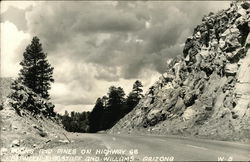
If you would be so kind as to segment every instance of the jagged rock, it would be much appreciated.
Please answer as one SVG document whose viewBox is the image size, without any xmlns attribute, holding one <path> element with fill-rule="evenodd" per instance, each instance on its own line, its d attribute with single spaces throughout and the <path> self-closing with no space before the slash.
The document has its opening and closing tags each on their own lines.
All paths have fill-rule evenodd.
<svg viewBox="0 0 250 162">
<path fill-rule="evenodd" d="M 228 96 L 226 97 L 225 97 L 224 101 L 223 106 L 227 108 L 232 109 L 236 106 L 235 98 L 232 96 Z"/>
<path fill-rule="evenodd" d="M 226 118 L 224 117 L 230 118 L 231 114 L 231 112 L 229 108 L 224 108 L 221 113 L 220 116 L 220 118 Z"/>
<path fill-rule="evenodd" d="M 227 59 L 232 63 L 238 62 L 240 59 L 240 58 L 244 58 L 246 54 L 246 52 L 244 48 L 240 48 L 234 51 L 235 52 L 227 53 L 226 55 Z"/>
<path fill-rule="evenodd" d="M 148 124 L 152 126 L 155 125 L 159 121 L 163 119 L 161 112 L 161 110 L 159 109 L 153 109 L 148 113 L 147 118 L 147 123 L 150 123 Z"/>
<path fill-rule="evenodd" d="M 180 97 L 178 97 L 176 104 L 175 104 L 173 109 L 172 109 L 171 113 L 179 115 L 181 115 L 186 107 L 182 98 Z"/>
<path fill-rule="evenodd" d="M 209 56 L 209 53 L 208 48 L 203 48 L 200 53 L 200 54 L 204 60 L 205 59 Z"/>
<path fill-rule="evenodd" d="M 241 33 L 240 33 L 239 29 L 235 28 L 231 28 L 233 29 L 227 29 L 222 35 L 222 37 L 225 37 L 225 45 L 223 49 L 224 51 L 229 52 L 233 51 L 237 48 L 241 46 L 241 44 L 240 44 L 238 39 Z"/>
<path fill-rule="evenodd" d="M 219 41 L 219 47 L 224 50 L 224 48 L 226 45 L 226 44 L 225 40 L 221 39 Z"/>
<path fill-rule="evenodd" d="M 197 96 L 196 91 L 190 91 L 192 92 L 188 92 L 185 96 L 184 99 L 184 103 L 187 107 L 193 105 L 195 101 L 197 98 Z"/>
<path fill-rule="evenodd" d="M 39 129 L 38 134 L 42 137 L 46 137 L 47 135 L 47 133 L 42 130 L 40 131 Z"/>
<path fill-rule="evenodd" d="M 184 120 L 188 120 L 193 118 L 195 116 L 196 112 L 196 111 L 191 108 L 193 107 L 188 107 L 190 108 L 187 108 L 184 112 L 182 116 Z"/>
<path fill-rule="evenodd" d="M 210 113 L 204 112 L 202 114 L 201 112 L 195 121 L 195 124 L 199 125 L 203 125 L 209 118 L 210 117 Z M 207 110 L 210 111 L 212 110 Z"/>
<path fill-rule="evenodd" d="M 213 109 L 214 105 L 214 99 L 212 93 L 211 95 L 204 97 L 206 98 L 201 99 L 204 105 L 205 110 L 210 111 Z"/>
<path fill-rule="evenodd" d="M 42 128 L 37 126 L 38 125 L 32 124 L 32 127 L 36 129 L 38 134 L 42 137 L 46 137 L 47 135 L 47 134 Z"/>
<path fill-rule="evenodd" d="M 214 108 L 211 106 L 207 106 L 206 104 L 205 109 L 206 111 L 210 111 Z"/>
<path fill-rule="evenodd" d="M 227 65 L 226 63 L 225 70 L 225 74 L 228 76 L 232 76 L 236 75 L 238 69 L 238 65 L 236 63 L 232 64 L 228 63 Z"/>
<path fill-rule="evenodd" d="M 32 124 L 32 126 L 33 128 L 38 129 L 38 126 L 34 124 Z"/>
<path fill-rule="evenodd" d="M 17 146 L 19 147 L 20 145 L 20 141 L 19 140 L 16 140 L 12 141 L 12 146 L 11 144 L 12 147 Z"/>
<path fill-rule="evenodd" d="M 177 80 L 181 80 L 180 73 L 181 68 L 182 69 L 184 65 L 183 64 L 178 62 L 178 63 L 175 64 L 173 68 L 174 68 L 175 74 L 175 79 Z"/>
<path fill-rule="evenodd" d="M 176 76 L 166 73 L 165 73 L 162 75 L 165 80 L 165 82 L 171 82 L 175 77 Z"/>
<path fill-rule="evenodd" d="M 234 119 L 236 119 L 240 116 L 236 114 L 235 114 L 234 110 L 233 112 L 232 110 L 232 118 Z"/>
<path fill-rule="evenodd" d="M 194 37 L 197 39 L 200 39 L 201 38 L 201 34 L 199 30 L 195 35 Z"/>
<path fill-rule="evenodd" d="M 16 130 L 18 129 L 17 126 L 13 125 L 12 124 L 12 128 Z"/>
<path fill-rule="evenodd" d="M 245 16 L 246 14 L 246 10 L 244 8 L 240 8 L 242 9 L 239 9 L 237 13 L 242 16 Z"/>
<path fill-rule="evenodd" d="M 208 76 L 212 74 L 214 70 L 214 67 L 213 67 L 211 62 L 208 62 L 202 61 L 200 65 L 200 69 L 204 71 L 206 74 L 207 76 L 208 74 Z"/>
</svg>

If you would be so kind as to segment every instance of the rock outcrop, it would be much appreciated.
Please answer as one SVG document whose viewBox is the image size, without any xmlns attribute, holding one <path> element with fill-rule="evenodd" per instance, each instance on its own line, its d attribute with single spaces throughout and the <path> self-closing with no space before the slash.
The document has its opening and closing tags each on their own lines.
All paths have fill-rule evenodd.
<svg viewBox="0 0 250 162">
<path fill-rule="evenodd" d="M 145 131 L 153 133 L 165 134 L 194 135 L 212 138 L 230 140 L 250 140 L 250 89 L 250 54 L 249 50 L 250 44 L 249 40 L 250 18 L 250 2 L 238 2 L 232 2 L 230 8 L 221 11 L 216 14 L 210 13 L 202 19 L 202 23 L 195 28 L 192 36 L 187 39 L 183 52 L 183 57 L 174 59 L 169 63 L 168 68 L 164 74 L 159 79 L 148 91 L 145 96 L 133 110 L 116 124 L 109 132 L 115 133 L 120 132 L 128 132 Z"/>
</svg>

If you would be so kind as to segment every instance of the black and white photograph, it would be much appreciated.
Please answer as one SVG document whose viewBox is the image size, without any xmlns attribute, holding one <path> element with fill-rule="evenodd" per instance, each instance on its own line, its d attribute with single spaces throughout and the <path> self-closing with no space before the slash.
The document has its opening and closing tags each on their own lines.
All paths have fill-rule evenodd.
<svg viewBox="0 0 250 162">
<path fill-rule="evenodd" d="M 250 5 L 250 0 L 217 1 L 121 0 L 114 1 L 102 0 L 98 1 L 76 0 L 21 1 L 1 0 L 1 16 L 0 95 L 0 162 L 156 162 L 179 161 L 250 161 Z"/>
</svg>

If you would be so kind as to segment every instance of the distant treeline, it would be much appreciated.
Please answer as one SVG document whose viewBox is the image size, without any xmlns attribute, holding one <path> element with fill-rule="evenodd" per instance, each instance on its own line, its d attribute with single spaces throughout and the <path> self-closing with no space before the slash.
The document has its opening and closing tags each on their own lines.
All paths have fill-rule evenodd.
<svg viewBox="0 0 250 162">
<path fill-rule="evenodd" d="M 131 111 L 138 103 L 143 96 L 142 83 L 137 80 L 133 85 L 132 91 L 131 91 L 126 98 L 123 88 L 119 87 L 111 86 L 107 95 L 102 97 L 98 98 L 95 105 L 93 109 L 90 113 L 88 112 L 76 113 L 78 112 L 71 112 L 70 116 L 66 110 L 64 115 L 58 115 L 62 119 L 62 123 L 67 131 L 74 132 L 86 132 L 95 133 L 95 132 L 108 129 L 115 125 L 118 121 Z"/>
<path fill-rule="evenodd" d="M 57 115 L 61 118 L 62 122 L 63 125 L 66 130 L 70 132 L 78 132 L 85 133 L 89 132 L 89 116 L 90 112 L 81 112 L 83 113 L 75 112 L 71 112 L 70 114 L 66 111 L 65 110 L 65 114 L 61 116 L 62 115 Z"/>
</svg>

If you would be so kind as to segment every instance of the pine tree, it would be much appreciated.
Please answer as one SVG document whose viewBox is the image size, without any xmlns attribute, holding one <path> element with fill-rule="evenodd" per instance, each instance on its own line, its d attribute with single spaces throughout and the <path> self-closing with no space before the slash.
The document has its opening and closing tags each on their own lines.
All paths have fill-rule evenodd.
<svg viewBox="0 0 250 162">
<path fill-rule="evenodd" d="M 43 52 L 42 45 L 39 41 L 39 37 L 33 37 L 31 44 L 27 46 L 25 51 L 23 54 L 24 58 L 20 64 L 22 67 L 21 71 L 20 69 L 19 79 L 22 83 L 28 87 L 33 91 L 45 99 L 49 99 L 49 95 L 48 91 L 51 87 L 49 83 L 54 82 L 53 76 L 53 69 L 54 69 L 49 63 L 47 59 L 47 54 Z"/>
<path fill-rule="evenodd" d="M 133 88 L 132 92 L 130 92 L 128 96 L 126 101 L 127 105 L 128 108 L 126 113 L 130 112 L 139 102 L 140 100 L 143 96 L 142 91 L 143 93 L 142 87 L 143 87 L 141 82 L 138 80 L 133 84 Z"/>
<path fill-rule="evenodd" d="M 122 117 L 124 113 L 125 103 L 125 97 L 124 99 L 125 94 L 124 90 L 120 87 L 116 87 L 112 86 L 109 89 L 108 95 L 108 99 L 106 111 L 105 118 L 105 129 L 109 129 L 110 128 Z"/>
<path fill-rule="evenodd" d="M 141 82 L 138 80 L 137 79 L 133 85 L 133 92 L 135 92 L 139 98 L 143 96 L 142 94 L 143 90 L 141 88 L 143 87 Z"/>
<path fill-rule="evenodd" d="M 124 90 L 120 87 L 111 86 L 109 89 L 108 98 L 108 104 L 107 102 L 108 107 L 111 107 L 111 109 L 116 109 L 120 108 L 120 107 L 124 102 L 125 98 L 124 100 L 125 93 Z"/>
<path fill-rule="evenodd" d="M 98 98 L 94 107 L 92 111 L 89 116 L 89 122 L 90 130 L 88 130 L 92 133 L 96 132 L 102 129 L 101 126 L 103 117 L 104 109 L 103 102 L 101 98 Z"/>
</svg>

